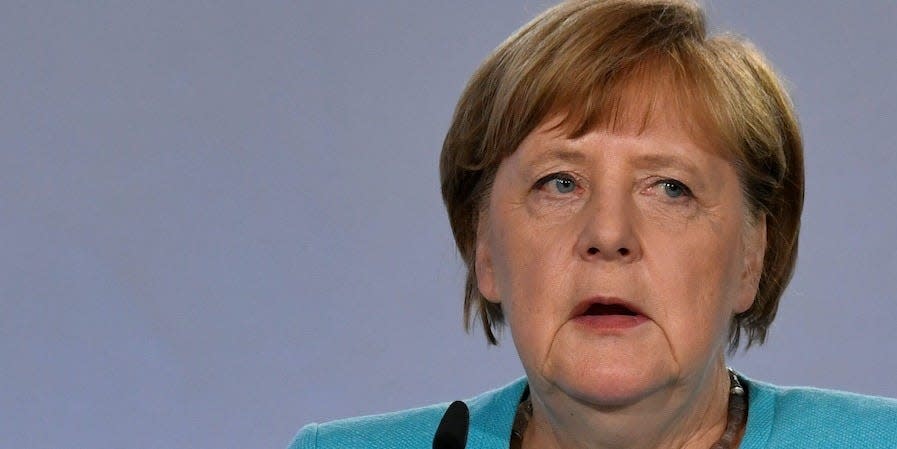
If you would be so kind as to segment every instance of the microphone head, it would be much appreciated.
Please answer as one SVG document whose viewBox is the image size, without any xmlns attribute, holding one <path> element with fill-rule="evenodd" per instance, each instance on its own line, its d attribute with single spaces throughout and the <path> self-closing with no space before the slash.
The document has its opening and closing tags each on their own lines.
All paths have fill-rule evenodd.
<svg viewBox="0 0 897 449">
<path fill-rule="evenodd" d="M 453 401 L 449 406 L 441 420 L 438 427 L 433 440 L 433 449 L 461 449 L 465 448 L 468 434 L 469 420 L 469 410 L 465 403 L 461 401 Z"/>
</svg>

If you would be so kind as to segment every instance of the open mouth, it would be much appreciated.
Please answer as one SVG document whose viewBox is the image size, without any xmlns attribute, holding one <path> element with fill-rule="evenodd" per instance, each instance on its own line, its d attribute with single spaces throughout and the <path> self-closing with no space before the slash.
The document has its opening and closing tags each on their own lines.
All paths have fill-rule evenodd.
<svg viewBox="0 0 897 449">
<path fill-rule="evenodd" d="M 612 298 L 597 298 L 581 303 L 573 315 L 573 320 L 578 323 L 600 332 L 610 332 L 614 333 L 638 326 L 650 320 L 642 312 L 623 300 Z"/>
<path fill-rule="evenodd" d="M 593 303 L 581 314 L 585 316 L 602 316 L 613 315 L 636 316 L 640 315 L 639 313 L 621 304 L 603 304 Z"/>
</svg>

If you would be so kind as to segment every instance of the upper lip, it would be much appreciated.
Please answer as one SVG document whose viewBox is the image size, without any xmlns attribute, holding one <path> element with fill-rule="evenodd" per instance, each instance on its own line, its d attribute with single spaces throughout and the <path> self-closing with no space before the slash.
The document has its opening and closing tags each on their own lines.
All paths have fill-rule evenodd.
<svg viewBox="0 0 897 449">
<path fill-rule="evenodd" d="M 638 306 L 627 300 L 621 298 L 608 296 L 595 296 L 579 303 L 573 310 L 571 318 L 575 318 L 583 315 L 594 305 L 611 305 L 622 306 L 636 314 L 641 315 L 646 315 Z"/>
</svg>

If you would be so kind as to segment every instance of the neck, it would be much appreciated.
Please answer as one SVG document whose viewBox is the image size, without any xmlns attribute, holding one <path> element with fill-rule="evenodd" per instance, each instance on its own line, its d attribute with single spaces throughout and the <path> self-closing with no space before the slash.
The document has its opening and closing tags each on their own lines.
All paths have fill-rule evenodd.
<svg viewBox="0 0 897 449">
<path fill-rule="evenodd" d="M 605 407 L 576 400 L 558 392 L 541 395 L 531 390 L 533 415 L 524 433 L 523 448 L 658 449 L 708 449 L 722 436 L 726 427 L 729 390 L 729 377 L 722 360 L 701 378 L 682 384 L 671 385 L 634 403 L 623 406 Z"/>
</svg>

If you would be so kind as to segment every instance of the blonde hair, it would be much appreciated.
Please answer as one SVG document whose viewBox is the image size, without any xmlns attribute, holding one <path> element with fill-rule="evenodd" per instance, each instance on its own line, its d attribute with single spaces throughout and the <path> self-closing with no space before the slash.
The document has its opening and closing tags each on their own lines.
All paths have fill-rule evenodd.
<svg viewBox="0 0 897 449">
<path fill-rule="evenodd" d="M 478 290 L 474 264 L 477 224 L 499 164 L 518 147 L 522 140 L 547 118 L 560 114 L 572 138 L 600 126 L 617 127 L 626 112 L 645 104 L 644 127 L 657 94 L 673 100 L 687 115 L 687 124 L 715 143 L 732 161 L 739 174 L 745 199 L 753 217 L 766 215 L 767 245 L 758 291 L 751 309 L 734 316 L 730 329 L 730 351 L 738 348 L 742 330 L 747 334 L 747 346 L 764 341 L 795 264 L 804 186 L 802 142 L 793 106 L 781 82 L 759 51 L 743 39 L 729 35 L 707 36 L 704 12 L 691 0 L 588 0 L 564 2 L 544 12 L 513 34 L 490 54 L 470 79 L 458 103 L 441 151 L 440 166 L 442 192 L 456 244 L 468 269 L 464 305 L 465 327 L 469 330 L 478 315 L 488 340 L 493 345 L 504 321 L 501 307 L 484 299 Z"/>
</svg>

